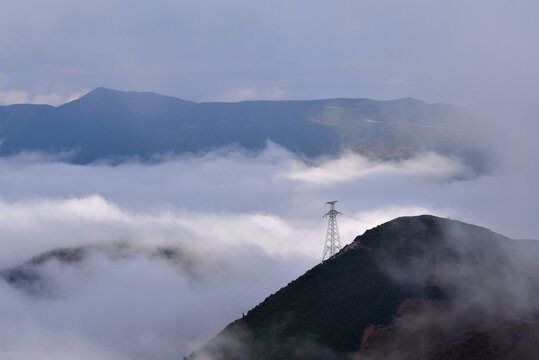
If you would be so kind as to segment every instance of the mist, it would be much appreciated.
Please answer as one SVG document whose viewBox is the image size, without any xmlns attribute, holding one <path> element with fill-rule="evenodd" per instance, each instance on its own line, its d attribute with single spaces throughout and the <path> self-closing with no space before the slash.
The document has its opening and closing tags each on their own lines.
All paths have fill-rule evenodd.
<svg viewBox="0 0 539 360">
<path fill-rule="evenodd" d="M 431 153 L 400 161 L 379 162 L 346 152 L 336 159 L 322 158 L 308 163 L 270 142 L 264 152 L 251 153 L 235 148 L 222 149 L 199 156 L 166 157 L 155 163 L 128 162 L 118 165 L 99 163 L 83 166 L 66 163 L 50 155 L 26 154 L 0 160 L 0 184 L 4 190 L 0 204 L 0 233 L 5 251 L 0 254 L 0 269 L 13 268 L 41 253 L 57 248 L 127 244 L 135 250 L 126 257 L 94 251 L 79 263 L 60 263 L 53 259 L 37 267 L 42 280 L 40 293 L 31 294 L 2 282 L 2 333 L 10 333 L 1 344 L 0 351 L 21 360 L 45 352 L 54 343 L 50 358 L 77 357 L 89 351 L 105 358 L 145 358 L 168 359 L 189 353 L 209 339 L 227 324 L 320 261 L 325 231 L 325 201 L 338 199 L 339 225 L 343 246 L 367 229 L 398 216 L 428 213 L 477 223 L 514 237 L 536 237 L 539 230 L 535 217 L 537 203 L 531 203 L 525 189 L 502 171 L 477 176 L 458 159 Z M 161 247 L 177 249 L 182 260 L 174 264 L 147 254 Z M 30 333 L 32 346 L 24 347 L 12 339 L 14 333 Z M 64 346 L 54 340 L 67 334 L 74 339 Z M 507 187 L 516 189 L 510 202 L 502 190 Z M 496 198 L 503 202 L 504 207 L 491 206 Z M 514 209 L 531 206 L 529 214 Z"/>
<path fill-rule="evenodd" d="M 418 286 L 424 291 L 423 296 L 410 297 L 401 303 L 391 324 L 372 325 L 364 332 L 361 351 L 353 358 L 359 360 L 389 359 L 393 360 L 415 358 L 431 359 L 443 357 L 454 358 L 463 352 L 475 356 L 491 352 L 510 352 L 509 358 L 527 358 L 535 351 L 537 331 L 536 324 L 538 311 L 536 299 L 539 284 L 537 279 L 539 248 L 536 240 L 512 240 L 483 229 L 456 222 L 444 223 L 421 249 L 414 249 L 411 261 L 407 261 L 404 256 L 399 258 L 379 257 L 378 266 L 391 277 L 395 283 L 405 287 Z M 415 223 L 421 229 L 421 224 Z M 413 235 L 408 240 L 413 241 Z"/>
</svg>

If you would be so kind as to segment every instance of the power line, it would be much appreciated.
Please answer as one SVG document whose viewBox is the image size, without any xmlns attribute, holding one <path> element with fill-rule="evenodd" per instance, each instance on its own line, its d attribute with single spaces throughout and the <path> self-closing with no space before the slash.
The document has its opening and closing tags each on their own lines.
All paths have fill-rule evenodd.
<svg viewBox="0 0 539 360">
<path fill-rule="evenodd" d="M 352 215 L 344 214 L 340 214 L 346 218 L 348 218 L 361 222 L 366 223 L 373 226 L 377 226 L 380 224 L 376 224 L 365 220 L 364 219 L 353 216 Z"/>
<path fill-rule="evenodd" d="M 270 262 L 270 265 L 267 267 L 262 276 L 255 280 L 256 284 L 260 283 L 265 282 L 273 276 L 276 270 L 286 258 L 286 255 L 290 254 L 295 248 L 305 241 L 310 233 L 320 224 L 324 217 L 319 218 L 308 225 L 311 225 L 293 242 L 291 246 L 282 253 L 275 262 Z M 234 304 L 241 302 L 252 294 L 256 285 L 252 283 L 249 287 L 239 293 L 235 298 Z M 225 312 L 229 312 L 231 307 L 229 303 L 226 307 Z"/>
</svg>

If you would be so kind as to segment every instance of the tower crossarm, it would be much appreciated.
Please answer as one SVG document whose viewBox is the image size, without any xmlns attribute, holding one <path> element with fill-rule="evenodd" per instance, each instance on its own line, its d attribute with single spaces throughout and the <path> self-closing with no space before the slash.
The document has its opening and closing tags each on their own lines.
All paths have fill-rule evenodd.
<svg viewBox="0 0 539 360">
<path fill-rule="evenodd" d="M 342 213 L 335 210 L 331 210 L 329 211 L 323 216 L 324 218 L 328 216 L 333 216 L 342 215 Z"/>
</svg>

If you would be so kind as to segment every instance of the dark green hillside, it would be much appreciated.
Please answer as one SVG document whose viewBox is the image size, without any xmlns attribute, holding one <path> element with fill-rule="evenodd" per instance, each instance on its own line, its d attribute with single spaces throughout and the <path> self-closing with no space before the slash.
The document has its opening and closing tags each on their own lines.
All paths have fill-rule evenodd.
<svg viewBox="0 0 539 360">
<path fill-rule="evenodd" d="M 397 159 L 410 156 L 421 151 L 428 150 L 461 157 L 478 170 L 484 169 L 485 160 L 472 132 L 469 116 L 460 108 L 442 104 L 429 104 L 410 98 L 387 101 L 378 101 L 367 99 L 337 99 L 302 101 L 249 101 L 234 103 L 195 103 L 153 93 L 127 92 L 98 88 L 79 99 L 58 107 L 38 105 L 24 105 L 0 106 L 0 155 L 5 156 L 27 151 L 72 152 L 71 162 L 87 163 L 102 159 L 121 161 L 127 157 L 150 158 L 155 154 L 172 153 L 178 154 L 203 152 L 225 146 L 238 146 L 255 151 L 263 149 L 269 140 L 295 153 L 308 157 L 336 154 L 347 148 L 375 159 Z"/>
<path fill-rule="evenodd" d="M 433 216 L 399 218 L 368 231 L 334 257 L 315 267 L 268 298 L 250 311 L 242 318 L 230 324 L 220 334 L 192 356 L 194 359 L 317 359 L 371 356 L 385 358 L 396 351 L 395 358 L 408 359 L 410 354 L 422 350 L 427 355 L 447 342 L 463 338 L 478 330 L 509 318 L 523 318 L 535 321 L 535 312 L 539 307 L 519 298 L 513 298 L 510 279 L 518 279 L 522 291 L 539 293 L 538 260 L 539 244 L 528 241 L 521 242 L 509 239 L 483 228 Z M 426 317 L 421 321 L 415 321 L 420 315 Z"/>
</svg>

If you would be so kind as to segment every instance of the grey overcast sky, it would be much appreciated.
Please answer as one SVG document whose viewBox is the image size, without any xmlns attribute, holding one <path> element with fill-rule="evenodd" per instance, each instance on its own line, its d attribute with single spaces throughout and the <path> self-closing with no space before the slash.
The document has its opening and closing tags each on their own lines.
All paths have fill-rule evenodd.
<svg viewBox="0 0 539 360">
<path fill-rule="evenodd" d="M 510 83 L 526 87 L 537 84 L 539 56 L 539 2 L 535 0 L 458 0 L 444 1 L 422 0 L 393 1 L 389 0 L 290 0 L 284 1 L 218 0 L 180 1 L 103 0 L 85 1 L 61 0 L 26 0 L 3 2 L 0 15 L 0 104 L 27 102 L 59 104 L 99 85 L 117 89 L 154 91 L 190 100 L 297 99 L 339 97 L 367 97 L 385 99 L 411 96 L 430 102 L 447 102 L 465 105 L 481 100 L 485 91 Z"/>
</svg>

